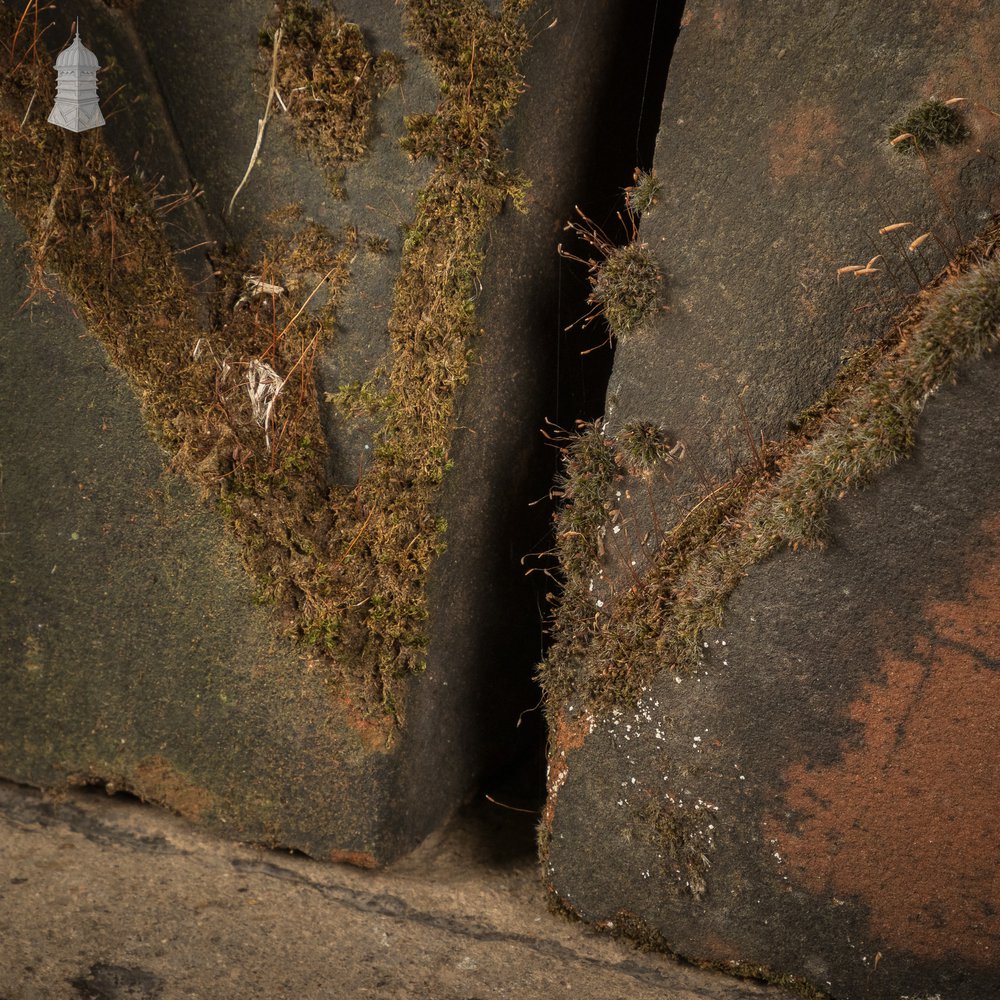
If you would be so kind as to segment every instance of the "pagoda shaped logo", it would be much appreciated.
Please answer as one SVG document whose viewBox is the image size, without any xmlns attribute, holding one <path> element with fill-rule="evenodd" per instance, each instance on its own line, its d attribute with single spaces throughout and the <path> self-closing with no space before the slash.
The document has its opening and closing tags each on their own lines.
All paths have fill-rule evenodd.
<svg viewBox="0 0 1000 1000">
<path fill-rule="evenodd" d="M 60 53 L 55 62 L 57 77 L 57 93 L 54 107 L 48 118 L 48 122 L 74 132 L 81 132 L 102 126 L 106 123 L 98 104 L 97 73 L 100 67 L 96 55 L 81 43 L 78 24 L 73 43 Z"/>
</svg>

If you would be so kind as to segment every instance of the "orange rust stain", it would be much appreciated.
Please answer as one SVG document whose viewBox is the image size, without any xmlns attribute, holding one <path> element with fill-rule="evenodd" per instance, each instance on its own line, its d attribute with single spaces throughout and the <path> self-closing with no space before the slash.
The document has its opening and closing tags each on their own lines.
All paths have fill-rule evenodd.
<svg viewBox="0 0 1000 1000">
<path fill-rule="evenodd" d="M 767 140 L 770 177 L 778 183 L 794 177 L 818 173 L 824 166 L 837 163 L 834 158 L 843 137 L 843 130 L 833 107 L 815 104 L 803 99 L 791 107 L 786 115 L 770 127 Z"/>
<path fill-rule="evenodd" d="M 921 636 L 916 661 L 892 654 L 884 655 L 882 683 L 869 683 L 850 709 L 850 718 L 861 724 L 861 745 L 851 742 L 838 764 L 811 768 L 800 762 L 787 770 L 786 806 L 805 817 L 794 834 L 778 834 L 781 852 L 801 883 L 819 894 L 860 898 L 869 910 L 872 932 L 894 947 L 931 960 L 956 955 L 971 963 L 993 960 L 1000 946 L 1000 802 L 996 793 L 1000 754 L 996 728 L 1000 710 L 1000 670 L 995 668 L 1000 649 L 1000 517 L 984 522 L 986 544 L 965 560 L 969 573 L 962 600 L 948 600 L 929 593 L 923 611 L 925 634 Z"/>
<path fill-rule="evenodd" d="M 726 938 L 719 933 L 708 928 L 701 928 L 699 932 L 699 940 L 698 961 L 703 962 L 715 962 L 724 963 L 731 962 L 734 952 L 738 953 L 742 949 L 731 940 Z"/>
<path fill-rule="evenodd" d="M 714 3 L 711 18 L 711 30 L 724 36 L 728 40 L 735 36 L 742 26 L 745 18 L 742 12 L 732 2 Z M 695 17 L 703 12 L 700 10 L 694 10 Z M 685 11 L 691 6 L 690 2 L 685 5 Z"/>
<path fill-rule="evenodd" d="M 549 772 L 548 783 L 548 792 L 541 819 L 542 828 L 550 829 L 554 820 L 556 804 L 559 791 L 569 772 L 568 756 L 573 751 L 582 748 L 587 736 L 592 732 L 593 718 L 585 712 L 572 721 L 565 710 L 561 710 L 552 719 L 550 723 L 548 765 Z"/>
<path fill-rule="evenodd" d="M 1000 42 L 1000 15 L 994 13 L 986 22 L 968 27 L 968 46 L 966 58 L 960 64 L 969 80 L 968 86 L 973 90 L 959 96 L 965 96 L 975 101 L 985 103 L 994 111 L 1000 112 L 997 102 L 1000 98 L 1000 82 L 995 71 L 997 46 Z M 979 108 L 979 115 L 986 114 L 985 122 L 995 126 L 997 120 Z M 957 58 L 961 58 L 961 54 L 956 54 Z"/>
<path fill-rule="evenodd" d="M 936 19 L 934 34 L 940 38 L 953 41 L 956 32 L 967 30 L 973 19 L 978 18 L 982 10 L 983 0 L 937 0 L 934 4 Z"/>
<path fill-rule="evenodd" d="M 346 696 L 341 699 L 346 712 L 346 718 L 349 725 L 358 737 L 365 752 L 369 754 L 380 753 L 384 754 L 389 752 L 397 728 L 391 716 L 368 716 Z"/>
<path fill-rule="evenodd" d="M 975 185 L 974 192 L 986 207 L 1000 211 L 1000 195 L 993 180 L 992 163 L 1000 136 L 1000 76 L 995 71 L 995 56 L 1000 47 L 1000 13 L 984 10 L 980 0 L 939 0 L 934 47 L 943 53 L 939 59 L 928 66 L 921 88 L 923 98 L 937 97 L 946 100 L 957 96 L 966 99 L 958 105 L 971 132 L 970 140 L 951 149 L 940 149 L 934 159 L 934 183 L 948 201 L 968 196 L 970 185 Z M 978 183 L 967 175 L 967 167 L 978 157 L 985 157 L 981 179 Z M 947 222 L 948 213 L 942 205 L 943 217 L 936 223 Z"/>
<path fill-rule="evenodd" d="M 554 752 L 565 752 L 582 748 L 586 738 L 591 730 L 592 721 L 589 715 L 582 714 L 573 721 L 563 709 L 556 717 L 551 736 L 552 747 Z"/>
<path fill-rule="evenodd" d="M 335 863 L 343 863 L 366 869 L 373 869 L 377 867 L 377 862 L 373 855 L 367 852 L 359 851 L 350 851 L 334 849 L 329 852 L 329 860 Z"/>
<path fill-rule="evenodd" d="M 131 790 L 142 799 L 163 804 L 189 820 L 198 821 L 214 806 L 214 797 L 209 791 L 195 784 L 191 779 L 177 771 L 167 759 L 158 754 L 144 759 L 138 764 L 127 783 Z"/>
</svg>

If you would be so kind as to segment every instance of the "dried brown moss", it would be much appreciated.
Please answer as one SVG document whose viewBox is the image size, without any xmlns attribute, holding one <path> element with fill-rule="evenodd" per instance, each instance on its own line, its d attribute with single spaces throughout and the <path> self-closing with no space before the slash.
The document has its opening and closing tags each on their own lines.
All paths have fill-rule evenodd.
<svg viewBox="0 0 1000 1000">
<path fill-rule="evenodd" d="M 279 7 L 274 25 L 268 25 L 260 33 L 260 46 L 270 68 L 277 26 L 282 30 L 275 80 L 277 90 L 292 121 L 297 139 L 331 168 L 363 156 L 374 117 L 374 105 L 376 96 L 401 78 L 401 64 L 390 52 L 373 57 L 367 46 L 361 28 L 339 16 L 329 2 L 315 5 L 307 0 L 285 0 Z"/>
<path fill-rule="evenodd" d="M 917 421 L 929 396 L 956 374 L 958 365 L 993 349 L 1000 333 L 1000 223 L 995 222 L 920 297 L 880 345 L 865 348 L 845 365 L 840 381 L 795 424 L 799 431 L 786 441 L 773 443 L 759 452 L 759 461 L 716 489 L 663 537 L 649 565 L 622 584 L 616 593 L 604 593 L 596 614 L 590 582 L 600 577 L 602 565 L 595 557 L 581 565 L 580 552 L 594 553 L 586 538 L 567 539 L 562 525 L 585 523 L 580 512 L 564 508 L 558 515 L 558 553 L 566 574 L 566 586 L 553 628 L 554 643 L 539 675 L 552 707 L 571 701 L 596 713 L 616 704 L 631 703 L 661 670 L 686 670 L 697 662 L 699 640 L 704 630 L 721 622 L 725 600 L 750 568 L 781 548 L 823 544 L 829 504 L 911 453 Z M 592 539 L 605 530 L 606 518 L 591 506 Z M 568 460 L 566 496 L 578 497 L 573 480 L 579 473 Z M 616 492 L 629 489 L 623 477 Z"/>
<path fill-rule="evenodd" d="M 496 130 L 512 109 L 522 86 L 517 63 L 527 41 L 518 3 L 507 3 L 498 17 L 483 3 L 410 3 L 407 9 L 413 41 L 423 47 L 442 78 L 442 104 L 415 127 L 420 136 L 438 135 L 435 168 L 406 241 L 390 327 L 391 349 L 380 374 L 359 396 L 380 421 L 372 467 L 353 492 L 329 487 L 313 365 L 318 350 L 332 330 L 336 301 L 357 251 L 355 230 L 333 235 L 311 225 L 267 247 L 260 261 L 218 261 L 222 276 L 208 328 L 166 242 L 153 191 L 120 172 L 96 132 L 78 142 L 35 119 L 19 124 L 32 92 L 52 77 L 50 65 L 17 58 L 27 40 L 13 43 L 14 58 L 0 87 L 0 188 L 30 234 L 38 292 L 51 268 L 115 364 L 129 373 L 151 431 L 172 457 L 172 463 L 218 504 L 239 540 L 261 600 L 275 605 L 285 626 L 342 682 L 345 695 L 368 710 L 400 714 L 399 681 L 423 665 L 427 643 L 426 581 L 446 528 L 434 507 L 448 464 L 457 395 L 467 376 L 471 344 L 478 330 L 473 305 L 485 231 L 506 200 L 522 194 L 522 181 L 504 172 Z M 321 52 L 341 54 L 338 72 L 362 68 L 359 37 L 345 25 L 331 43 L 331 10 L 307 14 L 301 4 L 285 5 L 303 19 L 288 35 L 306 52 L 314 39 Z M 344 100 L 344 135 L 330 123 L 308 130 L 330 164 L 356 156 L 370 109 L 370 98 L 348 105 Z M 303 309 L 318 284 L 327 284 L 327 303 L 320 311 Z M 10 40 L 16 23 L 1 11 L 0 32 Z M 272 402 L 265 425 L 261 404 Z"/>
</svg>

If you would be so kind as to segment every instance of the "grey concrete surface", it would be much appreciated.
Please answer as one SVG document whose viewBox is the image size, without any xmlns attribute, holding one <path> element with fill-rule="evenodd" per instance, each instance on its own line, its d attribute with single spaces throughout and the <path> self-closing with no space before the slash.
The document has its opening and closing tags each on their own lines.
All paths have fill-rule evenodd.
<svg viewBox="0 0 1000 1000">
<path fill-rule="evenodd" d="M 451 1000 L 505 996 L 615 1000 L 746 1000 L 785 996 L 784 992 L 678 964 L 666 956 L 645 953 L 547 911 L 532 856 L 531 819 L 490 805 L 468 810 L 406 860 L 382 872 L 369 872 L 223 841 L 170 814 L 129 799 L 83 790 L 55 799 L 16 785 L 0 782 L 0 996 L 6 1000 L 228 998 L 419 998 Z"/>
</svg>

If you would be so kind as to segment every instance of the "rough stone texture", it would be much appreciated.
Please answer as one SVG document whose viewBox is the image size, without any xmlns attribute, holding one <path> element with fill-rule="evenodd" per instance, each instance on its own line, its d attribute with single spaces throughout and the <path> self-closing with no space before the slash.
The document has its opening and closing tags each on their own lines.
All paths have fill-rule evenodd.
<svg viewBox="0 0 1000 1000">
<path fill-rule="evenodd" d="M 581 705 L 553 706 L 558 727 L 550 759 L 548 880 L 558 898 L 589 921 L 626 921 L 634 933 L 695 960 L 801 979 L 836 998 L 992 998 L 1000 985 L 1000 928 L 997 913 L 1000 812 L 991 788 L 998 758 L 992 723 L 1000 707 L 997 667 L 998 360 L 994 357 L 963 370 L 957 386 L 941 389 L 920 420 L 915 457 L 833 507 L 831 544 L 823 551 L 786 552 L 755 567 L 727 603 L 722 629 L 706 635 L 702 666 L 693 674 L 660 673 L 638 703 L 593 719 Z M 917 274 L 928 275 L 997 208 L 997 118 L 984 111 L 967 112 L 972 139 L 926 159 L 900 156 L 886 144 L 887 128 L 923 98 L 963 96 L 1000 109 L 989 48 L 1000 35 L 1000 17 L 989 4 L 769 4 L 689 2 L 670 73 L 656 164 L 665 191 L 639 230 L 663 267 L 667 308 L 618 345 L 608 404 L 609 434 L 633 420 L 653 420 L 687 444 L 687 455 L 655 497 L 664 531 L 748 453 L 747 436 L 782 437 L 786 422 L 829 386 L 842 352 L 881 334 Z M 931 228 L 939 237 L 911 256 L 878 229 L 911 220 L 904 242 Z M 876 285 L 835 272 L 883 253 Z M 608 602 L 632 581 L 614 565 L 594 593 Z"/>
<path fill-rule="evenodd" d="M 537 425 L 551 379 L 550 330 L 538 327 L 541 288 L 554 295 L 556 220 L 568 217 L 575 195 L 571 183 L 593 134 L 585 113 L 602 81 L 586 67 L 603 65 L 622 14 L 595 3 L 589 17 L 562 18 L 563 29 L 536 31 L 527 74 L 531 98 L 511 129 L 512 163 L 534 181 L 526 217 L 507 210 L 493 228 L 478 317 L 483 328 L 452 451 L 455 469 L 445 482 L 439 512 L 449 521 L 448 548 L 430 579 L 430 650 L 427 670 L 407 686 L 405 730 L 357 719 L 336 687 L 274 634 L 218 518 L 200 505 L 146 436 L 133 394 L 63 305 L 16 312 L 26 293 L 20 262 L 11 250 L 24 239 L 4 214 L 2 448 L 6 520 L 0 610 L 0 774 L 47 787 L 71 781 L 109 782 L 237 836 L 368 864 L 384 862 L 413 847 L 451 812 L 485 771 L 516 743 L 518 712 L 536 701 L 529 675 L 539 644 L 537 603 L 518 560 L 542 531 L 520 538 L 526 504 L 545 491 L 537 480 Z M 202 214 L 171 233 L 178 248 L 190 245 L 199 225 L 217 240 L 255 242 L 268 234 L 268 212 L 300 200 L 305 215 L 336 228 L 349 223 L 391 240 L 389 258 L 359 257 L 335 343 L 321 363 L 331 386 L 372 370 L 386 349 L 385 327 L 402 238 L 427 167 L 410 164 L 397 148 L 404 113 L 433 108 L 437 86 L 420 56 L 403 42 L 398 4 L 337 4 L 340 12 L 361 22 L 371 45 L 399 51 L 408 66 L 403 90 L 379 102 L 373 152 L 344 173 L 345 202 L 335 201 L 311 159 L 295 146 L 278 115 L 271 121 L 262 155 L 230 221 L 222 213 L 247 164 L 263 102 L 256 34 L 271 4 L 150 3 L 132 8 L 83 3 L 87 40 L 103 59 L 120 48 L 139 79 L 120 106 L 102 89 L 110 122 L 106 135 L 126 161 L 137 144 L 142 168 L 182 187 L 192 177 L 205 187 Z M 367 437 L 330 423 L 332 480 L 354 481 Z M 169 149 L 135 138 L 160 130 Z M 149 98 L 137 92 L 155 78 L 161 91 Z"/>
<path fill-rule="evenodd" d="M 364 159 L 345 166 L 340 182 L 345 196 L 338 197 L 319 162 L 296 145 L 291 127 L 278 108 L 273 114 L 259 160 L 229 214 L 226 209 L 247 168 L 265 101 L 269 63 L 266 50 L 258 49 L 258 34 L 274 5 L 264 0 L 241 4 L 184 4 L 155 0 L 141 3 L 134 15 L 135 31 L 145 44 L 191 173 L 205 191 L 204 200 L 215 238 L 225 244 L 254 247 L 270 236 L 286 231 L 272 216 L 298 202 L 305 217 L 338 233 L 348 226 L 357 227 L 362 245 L 372 237 L 386 241 L 389 252 L 377 255 L 360 248 L 346 295 L 338 306 L 336 339 L 320 361 L 319 390 L 336 392 L 340 384 L 367 379 L 390 346 L 387 329 L 405 226 L 412 221 L 416 196 L 430 175 L 431 161 L 411 161 L 399 145 L 406 114 L 433 112 L 439 90 L 431 66 L 404 40 L 401 8 L 393 3 L 340 2 L 334 7 L 340 17 L 361 24 L 370 53 L 390 51 L 404 60 L 405 83 L 389 89 L 376 103 L 375 123 Z M 354 484 L 367 465 L 372 427 L 346 424 L 331 406 L 324 411 L 330 445 L 330 474 L 335 481 Z"/>
<path fill-rule="evenodd" d="M 659 205 L 642 220 L 640 238 L 654 250 L 664 276 L 664 312 L 617 346 L 606 411 L 612 432 L 631 419 L 658 420 L 688 447 L 688 462 L 677 471 L 674 488 L 679 504 L 702 493 L 706 480 L 729 475 L 733 458 L 747 454 L 746 431 L 772 439 L 828 385 L 844 353 L 880 334 L 909 291 L 939 268 L 951 251 L 975 234 L 1000 203 L 997 118 L 985 111 L 964 112 L 973 136 L 966 143 L 929 154 L 926 171 L 919 157 L 902 155 L 888 145 L 889 127 L 927 97 L 968 97 L 994 109 L 1000 106 L 1000 85 L 990 68 L 993 43 L 1000 41 L 1000 14 L 976 2 L 896 8 L 864 0 L 824 5 L 693 2 L 688 2 L 671 66 L 654 166 L 664 186 Z M 865 263 L 881 253 L 882 275 L 836 281 L 838 267 Z M 928 229 L 936 233 L 914 255 L 900 251 Z M 900 221 L 913 226 L 881 237 L 880 228 Z"/>
<path fill-rule="evenodd" d="M 392 854 L 415 835 L 403 823 L 395 833 L 379 828 L 382 795 L 406 795 L 396 758 L 380 749 L 378 732 L 367 741 L 322 676 L 308 670 L 288 643 L 275 639 L 267 612 L 253 604 L 252 587 L 218 517 L 199 505 L 184 482 L 165 469 L 164 457 L 148 438 L 132 390 L 65 307 L 38 304 L 19 312 L 26 293 L 23 264 L 15 249 L 24 236 L 3 212 L 2 331 L 3 462 L 0 627 L 0 768 L 6 776 L 47 786 L 73 781 L 106 781 L 245 837 L 289 844 L 321 857 L 334 849 Z"/>
<path fill-rule="evenodd" d="M 577 998 L 584 1000 L 778 1000 L 783 992 L 690 968 L 662 956 L 637 953 L 634 947 L 547 913 L 536 877 L 530 826 L 507 820 L 512 814 L 490 806 L 465 813 L 408 859 L 384 872 L 365 872 L 219 841 L 162 812 L 93 792 L 53 801 L 26 789 L 0 784 L 0 924 L 5 945 L 0 951 L 0 995 L 29 1000 L 100 997 L 104 1000 L 165 1000 L 238 996 L 253 1000 L 281 997 L 465 1000 L 470 997 Z"/>
<path fill-rule="evenodd" d="M 992 724 L 1000 707 L 998 533 L 1000 448 L 996 357 L 971 369 L 930 403 L 921 426 L 918 456 L 835 508 L 830 546 L 823 552 L 788 552 L 755 568 L 728 603 L 723 628 L 706 636 L 703 665 L 693 677 L 662 673 L 638 705 L 602 722 L 564 759 L 568 775 L 558 794 L 548 876 L 563 899 L 590 920 L 614 919 L 619 909 L 637 914 L 682 956 L 721 963 L 733 960 L 803 977 L 835 997 L 924 995 L 984 1000 L 996 993 L 1000 936 L 996 904 L 1000 810 L 991 788 L 1000 759 Z"/>
</svg>

